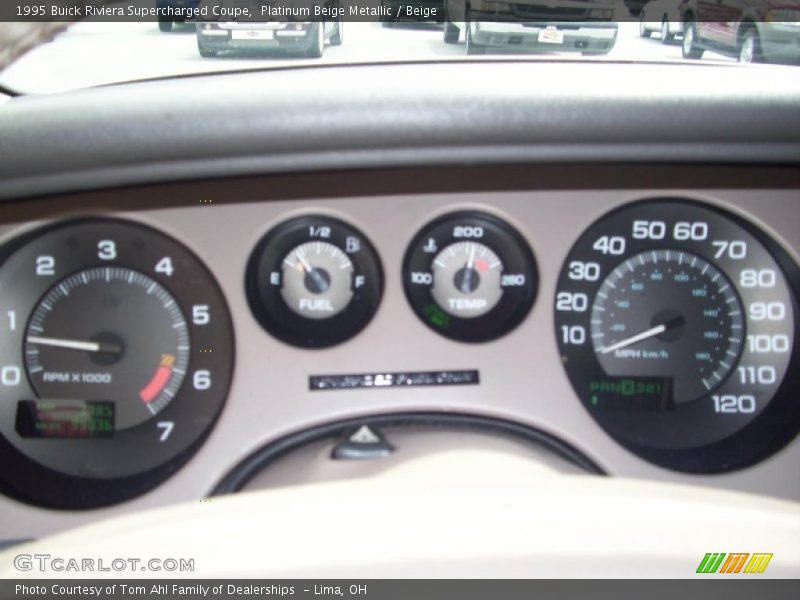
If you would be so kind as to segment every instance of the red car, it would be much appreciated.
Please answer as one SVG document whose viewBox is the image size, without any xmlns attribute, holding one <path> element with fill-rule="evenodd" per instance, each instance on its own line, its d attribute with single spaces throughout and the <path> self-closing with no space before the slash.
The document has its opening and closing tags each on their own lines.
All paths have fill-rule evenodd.
<svg viewBox="0 0 800 600">
<path fill-rule="evenodd" d="M 700 59 L 706 49 L 737 56 L 740 62 L 767 62 L 800 64 L 800 0 L 685 0 L 683 8 L 684 33 L 682 50 L 683 58 Z"/>
</svg>

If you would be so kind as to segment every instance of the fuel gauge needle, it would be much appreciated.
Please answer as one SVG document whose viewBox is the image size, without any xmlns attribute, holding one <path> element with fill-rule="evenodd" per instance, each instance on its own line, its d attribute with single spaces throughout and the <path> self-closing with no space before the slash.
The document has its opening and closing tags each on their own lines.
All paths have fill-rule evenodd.
<svg viewBox="0 0 800 600">
<path fill-rule="evenodd" d="M 305 260 L 305 258 L 298 253 L 297 256 L 298 261 L 302 267 L 302 269 L 314 282 L 318 289 L 318 293 L 324 293 L 329 287 L 328 283 L 323 276 Z"/>
<path fill-rule="evenodd" d="M 66 339 L 32 336 L 26 338 L 27 343 L 88 352 L 119 354 L 122 352 L 122 348 L 117 345 L 111 344 L 104 344 L 93 342 Z"/>
<path fill-rule="evenodd" d="M 299 250 L 297 254 L 297 259 L 301 266 L 303 271 L 307 273 L 311 273 L 314 269 L 307 261 L 304 257 L 300 255 Z"/>
</svg>

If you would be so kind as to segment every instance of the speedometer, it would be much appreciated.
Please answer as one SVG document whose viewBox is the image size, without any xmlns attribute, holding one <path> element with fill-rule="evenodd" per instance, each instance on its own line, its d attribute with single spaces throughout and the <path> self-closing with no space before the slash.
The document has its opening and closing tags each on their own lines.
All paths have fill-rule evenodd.
<svg viewBox="0 0 800 600">
<path fill-rule="evenodd" d="M 635 203 L 608 214 L 591 226 L 573 247 L 559 275 L 555 315 L 557 340 L 567 375 L 585 407 L 604 430 L 631 451 L 652 462 L 673 469 L 692 472 L 721 472 L 752 465 L 785 445 L 800 429 L 800 350 L 796 347 L 798 310 L 798 268 L 774 241 L 742 219 L 697 203 L 666 199 Z"/>
</svg>

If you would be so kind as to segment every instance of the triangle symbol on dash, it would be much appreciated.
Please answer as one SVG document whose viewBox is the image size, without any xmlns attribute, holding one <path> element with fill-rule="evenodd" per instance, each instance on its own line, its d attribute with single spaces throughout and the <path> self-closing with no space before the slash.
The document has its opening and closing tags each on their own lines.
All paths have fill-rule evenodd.
<svg viewBox="0 0 800 600">
<path fill-rule="evenodd" d="M 376 435 L 367 425 L 362 425 L 354 434 L 350 436 L 349 440 L 354 443 L 365 444 L 373 444 L 381 442 L 381 438 Z"/>
</svg>

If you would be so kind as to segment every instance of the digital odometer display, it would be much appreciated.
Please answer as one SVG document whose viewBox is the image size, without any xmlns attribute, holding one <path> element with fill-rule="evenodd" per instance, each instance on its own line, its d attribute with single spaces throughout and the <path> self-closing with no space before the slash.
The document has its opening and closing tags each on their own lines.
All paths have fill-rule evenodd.
<svg viewBox="0 0 800 600">
<path fill-rule="evenodd" d="M 19 435 L 25 438 L 112 438 L 115 430 L 115 405 L 111 402 L 72 400 L 25 400 L 17 403 L 16 430 Z"/>
<path fill-rule="evenodd" d="M 615 439 L 647 460 L 674 469 L 695 472 L 721 472 L 754 464 L 786 444 L 798 431 L 800 412 L 798 393 L 797 304 L 798 268 L 775 242 L 744 220 L 700 204 L 670 199 L 635 203 L 608 214 L 591 226 L 573 247 L 559 276 L 555 312 L 557 342 L 571 383 L 593 417 Z"/>
</svg>

